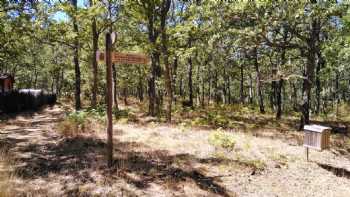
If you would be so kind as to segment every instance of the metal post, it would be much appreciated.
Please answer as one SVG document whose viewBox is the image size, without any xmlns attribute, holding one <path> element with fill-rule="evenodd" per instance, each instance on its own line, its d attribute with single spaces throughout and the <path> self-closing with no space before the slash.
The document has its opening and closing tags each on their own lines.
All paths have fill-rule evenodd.
<svg viewBox="0 0 350 197">
<path fill-rule="evenodd" d="M 112 74 L 112 59 L 111 55 L 112 45 L 111 35 L 110 33 L 106 33 L 106 57 L 107 77 L 107 153 L 108 167 L 111 167 L 113 162 L 113 128 L 112 115 L 113 99 L 113 95 Z"/>
</svg>

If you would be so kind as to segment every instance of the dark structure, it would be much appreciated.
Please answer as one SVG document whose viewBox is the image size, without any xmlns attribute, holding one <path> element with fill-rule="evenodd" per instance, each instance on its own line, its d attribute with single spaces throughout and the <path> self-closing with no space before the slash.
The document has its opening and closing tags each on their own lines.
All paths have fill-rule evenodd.
<svg viewBox="0 0 350 197">
<path fill-rule="evenodd" d="M 41 107 L 47 105 L 51 105 L 55 104 L 56 100 L 56 95 L 52 93 L 49 93 L 43 90 L 25 89 L 18 90 L 14 90 L 13 86 L 15 81 L 13 76 L 9 74 L 0 74 L 0 112 L 10 113 L 23 111 L 28 110 L 37 110 Z"/>
<path fill-rule="evenodd" d="M 1 93 L 0 94 L 0 111 L 7 113 L 19 112 L 28 110 L 32 111 L 33 110 L 37 110 L 41 107 L 47 105 L 54 105 L 56 102 L 56 95 L 42 90 L 24 89 L 20 89 L 22 90 L 13 90 L 9 92 Z"/>
<path fill-rule="evenodd" d="M 1 74 L 0 72 L 0 93 L 2 93 L 9 92 L 13 90 L 13 86 L 15 81 L 13 76 L 9 74 Z"/>
</svg>

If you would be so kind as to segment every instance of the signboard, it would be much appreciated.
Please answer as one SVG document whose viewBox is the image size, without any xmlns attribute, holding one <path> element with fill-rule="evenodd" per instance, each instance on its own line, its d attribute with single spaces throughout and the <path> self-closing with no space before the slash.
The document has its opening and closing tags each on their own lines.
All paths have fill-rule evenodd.
<svg viewBox="0 0 350 197">
<path fill-rule="evenodd" d="M 111 56 L 112 60 L 113 63 L 126 64 L 148 64 L 150 61 L 149 57 L 145 56 L 147 55 L 132 53 L 128 53 L 112 52 Z M 97 58 L 96 56 L 97 61 L 105 61 L 105 53 L 101 52 L 97 52 Z"/>
<path fill-rule="evenodd" d="M 304 147 L 306 147 L 306 154 L 307 162 L 309 159 L 309 148 L 313 148 L 321 151 L 324 149 L 329 148 L 330 140 L 330 136 L 331 128 L 318 125 L 305 125 L 304 128 L 305 135 L 304 136 Z"/>
</svg>

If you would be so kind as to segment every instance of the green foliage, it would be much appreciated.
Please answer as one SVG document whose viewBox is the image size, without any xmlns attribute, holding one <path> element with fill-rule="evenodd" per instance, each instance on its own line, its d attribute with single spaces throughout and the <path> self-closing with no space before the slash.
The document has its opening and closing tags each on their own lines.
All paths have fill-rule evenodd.
<svg viewBox="0 0 350 197">
<path fill-rule="evenodd" d="M 236 140 L 233 135 L 229 133 L 222 130 L 223 129 L 218 129 L 210 133 L 209 139 L 208 139 L 210 144 L 216 147 L 225 149 L 226 150 L 231 151 L 233 150 L 236 143 Z"/>
<path fill-rule="evenodd" d="M 81 134 L 88 133 L 98 132 L 102 131 L 105 124 L 105 118 L 106 120 L 105 112 L 103 107 L 97 107 L 96 109 L 92 109 L 92 108 L 84 110 L 76 111 L 71 112 L 67 114 L 64 120 L 58 124 L 57 128 L 64 136 L 69 137 L 74 137 Z"/>
<path fill-rule="evenodd" d="M 75 123 L 79 126 L 83 125 L 85 123 L 88 116 L 88 113 L 85 111 L 75 111 L 73 112 L 68 114 L 67 116 L 67 120 L 70 121 L 74 122 Z"/>
<path fill-rule="evenodd" d="M 207 99 L 211 97 L 211 102 L 228 104 L 237 103 L 236 99 L 242 97 L 245 105 L 256 106 L 259 98 L 255 93 L 257 86 L 255 82 L 256 75 L 260 74 L 263 82 L 263 100 L 266 106 L 271 106 L 266 111 L 276 112 L 276 103 L 273 99 L 272 81 L 276 78 L 271 72 L 274 66 L 277 70 L 277 75 L 284 79 L 282 102 L 284 112 L 293 113 L 298 110 L 296 103 L 300 103 L 304 69 L 307 64 L 309 52 L 317 53 L 314 68 L 321 56 L 326 62 L 315 75 L 320 78 L 321 88 L 321 101 L 335 100 L 334 93 L 341 101 L 349 98 L 348 82 L 350 54 L 349 39 L 350 19 L 349 4 L 346 0 L 336 3 L 329 1 L 319 1 L 315 4 L 308 1 L 241 1 L 236 3 L 217 1 L 182 1 L 174 0 L 172 4 L 165 23 L 166 28 L 168 59 L 173 68 L 173 96 L 189 97 L 189 62 L 192 62 L 192 80 L 195 100 L 201 97 L 206 101 L 202 103 L 207 105 Z M 153 59 L 157 65 L 155 78 L 157 94 L 165 96 L 165 79 L 160 75 L 165 67 L 161 47 L 160 24 L 162 1 L 140 1 L 126 0 L 94 1 L 86 1 L 86 5 L 74 8 L 69 1 L 3 1 L 0 10 L 0 72 L 9 72 L 15 75 L 17 88 L 40 88 L 56 92 L 62 97 L 74 97 L 76 79 L 73 55 L 76 37 L 79 42 L 78 57 L 81 74 L 80 79 L 83 99 L 91 99 L 93 73 L 91 67 L 93 55 L 92 23 L 96 21 L 97 38 L 99 51 L 104 49 L 104 32 L 112 30 L 118 33 L 116 44 L 113 51 L 134 52 L 148 54 L 155 53 L 159 55 L 159 59 Z M 153 71 L 150 65 L 118 65 L 116 70 L 118 95 L 137 96 L 140 90 L 146 98 L 147 81 Z M 204 117 L 196 117 L 191 125 L 213 125 L 219 127 L 234 127 L 235 123 L 231 119 L 231 113 L 236 113 L 234 107 L 222 114 L 212 107 Z M 98 86 L 97 93 L 103 104 L 106 85 L 104 65 L 100 64 L 97 69 Z M 311 25 L 314 21 L 319 22 L 320 34 L 311 39 Z M 253 67 L 255 61 L 252 52 L 257 49 L 259 72 Z M 241 108 L 236 112 L 242 114 L 252 113 L 253 109 Z M 96 113 L 96 117 L 102 117 L 105 111 L 97 108 L 91 113 Z M 336 105 L 328 105 L 324 113 L 330 113 Z M 79 31 L 75 33 L 72 19 L 76 19 Z M 311 102 L 313 109 L 316 98 L 312 95 Z M 125 116 L 120 112 L 116 112 L 116 118 Z M 242 85 L 240 81 L 241 67 L 243 72 Z M 68 16 L 59 19 L 56 14 Z M 309 43 L 314 43 L 315 47 L 310 47 Z M 339 82 L 335 91 L 335 81 Z M 239 91 L 241 85 L 244 92 Z"/>
<path fill-rule="evenodd" d="M 130 110 L 126 109 L 127 110 L 120 110 L 114 109 L 114 110 L 113 112 L 117 120 L 118 119 L 123 118 L 127 118 L 129 116 Z"/>
</svg>

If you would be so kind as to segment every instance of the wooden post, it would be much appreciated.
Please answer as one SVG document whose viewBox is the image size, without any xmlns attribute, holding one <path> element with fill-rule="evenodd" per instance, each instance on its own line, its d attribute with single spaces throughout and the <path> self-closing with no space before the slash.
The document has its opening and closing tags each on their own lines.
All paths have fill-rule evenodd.
<svg viewBox="0 0 350 197">
<path fill-rule="evenodd" d="M 306 147 L 306 157 L 308 163 L 309 161 L 309 147 Z"/>
<path fill-rule="evenodd" d="M 113 99 L 112 70 L 112 59 L 111 55 L 112 45 L 111 35 L 110 33 L 106 33 L 106 57 L 107 77 L 107 153 L 108 167 L 111 167 L 113 162 L 113 128 L 112 115 Z"/>
</svg>

